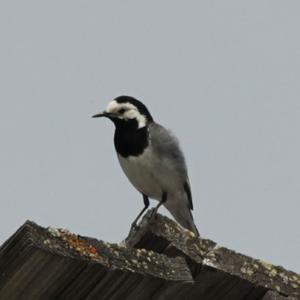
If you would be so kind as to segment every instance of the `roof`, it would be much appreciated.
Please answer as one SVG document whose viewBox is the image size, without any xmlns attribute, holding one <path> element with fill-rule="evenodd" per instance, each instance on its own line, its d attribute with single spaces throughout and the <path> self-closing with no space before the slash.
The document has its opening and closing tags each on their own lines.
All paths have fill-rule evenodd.
<svg viewBox="0 0 300 300">
<path fill-rule="evenodd" d="M 74 234 L 64 229 L 44 228 L 28 221 L 0 247 L 0 299 L 6 300 L 22 299 L 39 300 L 82 299 L 86 300 L 97 299 L 175 299 L 243 299 L 252 300 L 261 299 L 265 300 L 278 299 L 300 299 L 300 276 L 283 268 L 240 254 L 220 246 L 210 240 L 195 237 L 193 233 L 183 229 L 173 221 L 159 214 L 154 221 L 150 212 L 143 218 L 138 230 L 133 230 L 122 244 L 113 244 Z"/>
</svg>

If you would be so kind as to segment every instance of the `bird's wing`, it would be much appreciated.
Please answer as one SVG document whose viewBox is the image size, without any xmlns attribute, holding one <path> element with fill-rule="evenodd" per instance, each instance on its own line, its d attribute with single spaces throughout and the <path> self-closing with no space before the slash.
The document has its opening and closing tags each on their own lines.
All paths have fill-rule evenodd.
<svg viewBox="0 0 300 300">
<path fill-rule="evenodd" d="M 183 188 L 187 196 L 189 204 L 189 208 L 193 209 L 192 197 L 188 175 L 184 156 L 177 139 L 170 131 L 166 129 L 162 126 L 154 122 L 148 125 L 149 131 L 150 142 L 154 152 L 159 156 L 162 161 L 166 161 L 169 167 L 171 166 L 178 175 L 182 180 Z"/>
</svg>

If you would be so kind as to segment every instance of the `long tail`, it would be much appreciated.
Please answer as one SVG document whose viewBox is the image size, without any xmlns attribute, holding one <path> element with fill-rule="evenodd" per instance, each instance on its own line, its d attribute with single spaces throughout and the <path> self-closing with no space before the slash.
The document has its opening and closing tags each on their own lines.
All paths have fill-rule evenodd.
<svg viewBox="0 0 300 300">
<path fill-rule="evenodd" d="M 198 230 L 195 224 L 193 218 L 192 213 L 189 209 L 189 218 L 181 218 L 177 219 L 174 215 L 175 218 L 178 222 L 181 225 L 185 228 L 193 232 L 196 236 L 200 237 L 199 231 Z"/>
<path fill-rule="evenodd" d="M 179 202 L 178 200 L 175 206 L 173 202 L 171 206 L 171 200 L 168 204 L 168 200 L 164 206 L 168 209 L 178 223 L 185 228 L 193 232 L 196 236 L 200 236 L 199 232 L 194 222 L 191 210 L 190 210 L 186 204 L 183 201 Z"/>
</svg>

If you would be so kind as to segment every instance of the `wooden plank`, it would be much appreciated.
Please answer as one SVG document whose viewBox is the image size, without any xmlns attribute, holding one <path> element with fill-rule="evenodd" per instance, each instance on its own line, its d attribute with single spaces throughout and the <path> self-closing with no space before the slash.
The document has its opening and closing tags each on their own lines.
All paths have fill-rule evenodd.
<svg viewBox="0 0 300 300">
<path fill-rule="evenodd" d="M 120 295 L 128 295 L 128 299 L 133 299 L 130 295 L 137 295 L 137 299 L 143 294 L 148 294 L 150 298 L 162 285 L 167 289 L 175 283 L 184 285 L 193 280 L 183 258 L 172 258 L 145 250 L 130 249 L 114 244 L 110 244 L 92 239 L 80 237 L 63 230 L 51 229 L 44 229 L 31 222 L 27 222 L 0 249 L 0 268 L 1 272 L 0 283 L 0 300 L 13 300 L 17 299 L 28 300 L 39 299 L 43 300 L 52 299 L 119 299 Z"/>
<path fill-rule="evenodd" d="M 128 246 L 132 247 L 149 249 L 173 257 L 179 256 L 185 258 L 195 281 L 194 288 L 190 290 L 191 295 L 196 296 L 200 296 L 204 299 L 236 299 L 261 299 L 270 290 L 279 295 L 288 296 L 300 297 L 300 276 L 294 272 L 285 270 L 283 267 L 273 265 L 241 254 L 223 247 L 218 246 L 215 242 L 206 239 L 194 237 L 193 233 L 183 229 L 173 221 L 158 214 L 153 220 L 150 210 L 144 217 L 139 225 L 139 229 L 131 231 L 126 241 Z"/>
<path fill-rule="evenodd" d="M 78 236 L 62 229 L 43 228 L 31 222 L 26 222 L 0 249 L 0 300 L 61 300 L 66 299 L 79 300 L 96 300 L 100 299 L 115 300 L 146 300 L 150 299 L 165 300 L 195 299 L 250 300 L 292 300 L 299 299 L 300 276 L 295 273 L 249 257 L 219 246 L 213 241 L 195 237 L 193 233 L 183 229 L 173 221 L 160 215 L 153 219 L 150 211 L 144 217 L 139 225 L 139 230 L 133 230 L 122 245 L 106 243 L 92 238 Z"/>
</svg>

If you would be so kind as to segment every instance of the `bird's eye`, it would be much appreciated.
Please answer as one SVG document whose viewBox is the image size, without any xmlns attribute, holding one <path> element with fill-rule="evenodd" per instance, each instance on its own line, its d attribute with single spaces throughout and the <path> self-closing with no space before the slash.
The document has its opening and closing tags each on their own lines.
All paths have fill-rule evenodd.
<svg viewBox="0 0 300 300">
<path fill-rule="evenodd" d="M 123 108 L 118 111 L 120 114 L 123 114 L 126 110 Z"/>
</svg>

